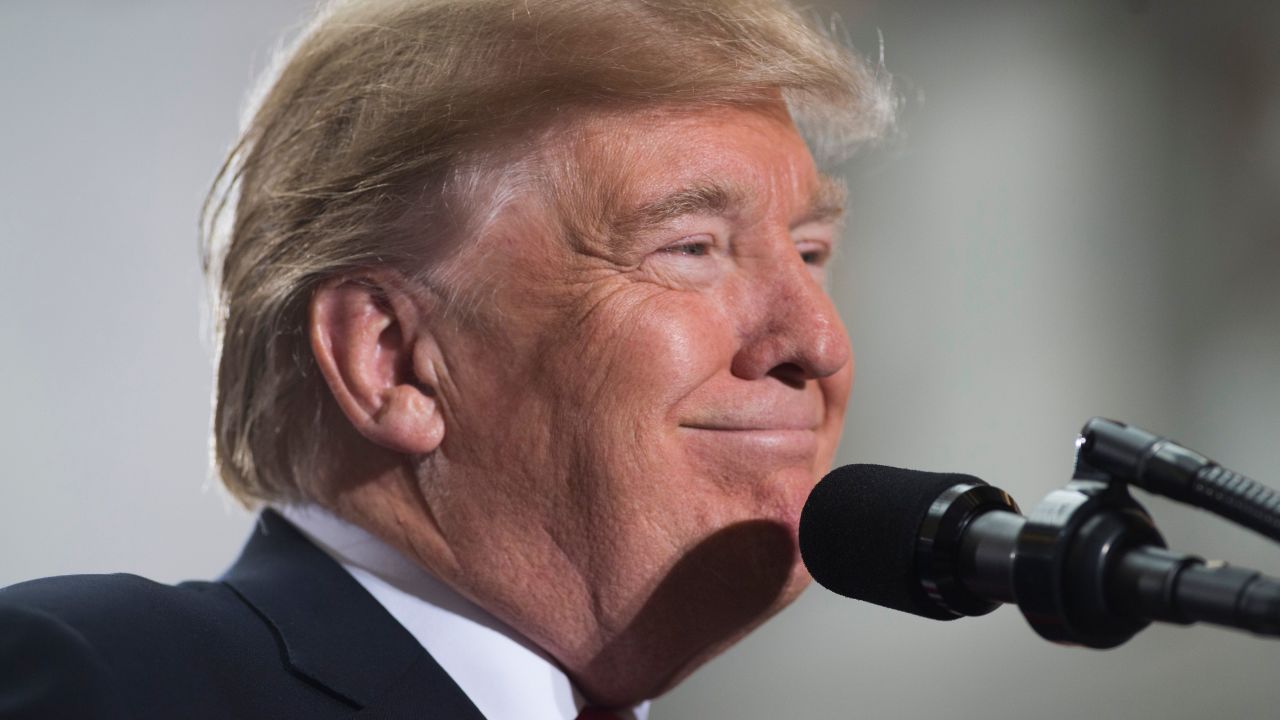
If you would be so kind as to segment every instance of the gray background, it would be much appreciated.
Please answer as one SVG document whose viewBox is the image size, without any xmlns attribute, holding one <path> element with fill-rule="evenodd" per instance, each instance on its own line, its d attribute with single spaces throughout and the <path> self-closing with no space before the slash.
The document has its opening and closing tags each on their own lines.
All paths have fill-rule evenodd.
<svg viewBox="0 0 1280 720">
<path fill-rule="evenodd" d="M 1280 3 L 1259 2 L 846 2 L 838 7 L 857 46 L 874 54 L 878 28 L 905 101 L 900 135 L 851 166 L 852 218 L 834 289 L 854 339 L 859 371 L 840 460 L 971 472 L 1003 486 L 1028 506 L 1069 479 L 1074 433 L 1093 414 L 1120 418 L 1169 434 L 1241 471 L 1280 485 L 1280 93 Z M 196 213 L 206 185 L 235 134 L 241 101 L 280 35 L 297 26 L 310 2 L 10 2 L 0 3 L 0 408 L 0 585 L 49 574 L 124 570 L 167 581 L 217 574 L 228 564 L 252 520 L 208 480 L 206 439 L 211 370 L 196 249 Z M 1275 717 L 1280 699 L 1280 644 L 1216 629 L 1155 627 L 1110 653 L 1062 648 L 1038 640 L 1014 609 L 946 625 L 863 605 L 816 590 L 655 705 L 654 718 L 1037 717 Z M 1173 547 L 1280 573 L 1280 549 L 1201 513 L 1152 498 L 1147 502 Z"/>
</svg>

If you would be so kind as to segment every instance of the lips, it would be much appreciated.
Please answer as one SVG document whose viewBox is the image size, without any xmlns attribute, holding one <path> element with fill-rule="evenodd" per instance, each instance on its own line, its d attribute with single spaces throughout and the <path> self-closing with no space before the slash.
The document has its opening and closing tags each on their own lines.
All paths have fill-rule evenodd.
<svg viewBox="0 0 1280 720">
<path fill-rule="evenodd" d="M 821 408 L 798 407 L 764 408 L 745 412 L 741 410 L 699 413 L 681 422 L 681 427 L 702 430 L 749 432 L 754 431 L 815 431 L 821 424 Z"/>
<path fill-rule="evenodd" d="M 682 423 L 681 427 L 688 429 L 727 432 L 788 432 L 813 431 L 817 430 L 817 425 L 791 425 L 742 423 L 730 424 L 720 424 Z"/>
<path fill-rule="evenodd" d="M 722 423 L 709 427 L 683 425 L 680 429 L 681 437 L 700 453 L 712 458 L 719 465 L 726 463 L 756 470 L 775 468 L 781 463 L 787 465 L 798 463 L 808 467 L 819 447 L 819 433 L 812 427 L 793 429 L 779 428 L 775 419 L 770 426 L 764 427 L 751 427 L 742 422 L 736 422 L 731 428 Z"/>
</svg>

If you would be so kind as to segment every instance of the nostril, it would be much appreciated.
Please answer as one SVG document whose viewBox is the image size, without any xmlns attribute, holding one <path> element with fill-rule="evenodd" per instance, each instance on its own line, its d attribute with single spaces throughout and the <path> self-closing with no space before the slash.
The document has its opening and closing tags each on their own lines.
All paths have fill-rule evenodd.
<svg viewBox="0 0 1280 720">
<path fill-rule="evenodd" d="M 794 363 L 788 362 L 777 365 L 769 371 L 768 375 L 777 379 L 789 386 L 798 389 L 802 389 L 809 376 L 800 366 Z"/>
</svg>

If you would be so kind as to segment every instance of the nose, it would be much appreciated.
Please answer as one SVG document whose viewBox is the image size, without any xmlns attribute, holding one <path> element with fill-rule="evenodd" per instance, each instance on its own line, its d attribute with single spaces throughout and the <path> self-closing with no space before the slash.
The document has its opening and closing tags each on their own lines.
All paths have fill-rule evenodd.
<svg viewBox="0 0 1280 720">
<path fill-rule="evenodd" d="M 829 295 L 791 246 L 787 255 L 771 268 L 762 270 L 751 282 L 750 301 L 740 304 L 748 317 L 742 327 L 744 341 L 733 359 L 731 370 L 735 376 L 749 380 L 772 376 L 792 386 L 803 386 L 805 381 L 832 376 L 850 362 L 850 344 L 845 328 Z"/>
</svg>

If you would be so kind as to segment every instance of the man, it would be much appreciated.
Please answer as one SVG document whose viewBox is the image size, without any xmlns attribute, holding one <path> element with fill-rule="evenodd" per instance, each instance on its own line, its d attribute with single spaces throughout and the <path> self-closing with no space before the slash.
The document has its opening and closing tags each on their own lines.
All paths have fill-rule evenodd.
<svg viewBox="0 0 1280 720">
<path fill-rule="evenodd" d="M 836 146 L 877 131 L 889 108 L 877 77 L 782 7 L 766 0 L 388 1 L 333 4 L 306 32 L 263 97 L 210 197 L 206 267 L 219 291 L 220 350 L 214 423 L 216 459 L 226 487 L 247 505 L 269 505 L 243 555 L 221 580 L 165 587 L 131 576 L 67 577 L 25 583 L 0 592 L 0 717 L 325 717 L 552 718 L 645 716 L 646 704 L 791 601 L 809 581 L 796 552 L 796 524 L 807 491 L 831 463 L 853 374 L 847 336 L 823 286 L 842 203 L 838 185 L 818 172 L 791 114 L 802 111 Z"/>
</svg>

